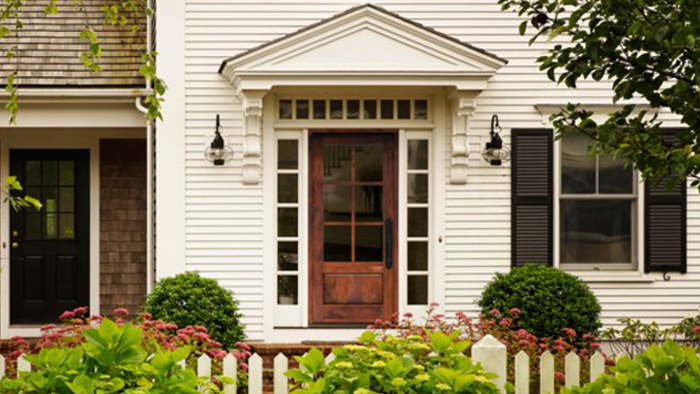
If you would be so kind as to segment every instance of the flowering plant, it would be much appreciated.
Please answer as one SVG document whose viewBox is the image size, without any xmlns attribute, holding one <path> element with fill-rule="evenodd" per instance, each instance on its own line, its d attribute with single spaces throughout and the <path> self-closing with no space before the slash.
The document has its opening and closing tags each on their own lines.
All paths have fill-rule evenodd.
<svg viewBox="0 0 700 394">
<path fill-rule="evenodd" d="M 222 370 L 221 360 L 230 352 L 238 361 L 238 378 L 239 391 L 247 389 L 247 361 L 251 354 L 249 345 L 243 342 L 238 342 L 234 349 L 228 350 L 223 349 L 220 343 L 212 339 L 209 335 L 206 328 L 201 326 L 189 326 L 181 328 L 174 324 L 165 322 L 161 320 L 152 320 L 150 315 L 146 313 L 141 314 L 132 322 L 126 323 L 124 319 L 129 316 L 129 312 L 123 308 L 118 308 L 113 311 L 114 322 L 119 328 L 130 324 L 141 333 L 139 346 L 148 356 L 164 351 L 175 351 L 179 349 L 189 349 L 185 358 L 188 369 L 195 370 L 197 360 L 202 354 L 206 354 L 213 360 L 212 367 L 212 373 L 219 374 Z M 90 340 L 86 333 L 102 326 L 103 322 L 110 320 L 100 315 L 90 316 L 87 307 L 80 307 L 70 311 L 65 311 L 59 318 L 63 323 L 58 325 L 50 324 L 41 328 L 42 335 L 33 350 L 27 341 L 19 337 L 15 338 L 16 350 L 8 358 L 15 360 L 24 353 L 37 353 L 44 349 L 79 348 Z"/>
<path fill-rule="evenodd" d="M 460 340 L 458 331 L 446 333 L 441 331 L 426 333 L 428 340 L 420 335 L 412 335 L 404 337 L 389 335 L 380 335 L 374 332 L 369 331 L 360 336 L 360 345 L 347 345 L 333 350 L 335 358 L 326 365 L 323 353 L 317 349 L 313 349 L 304 356 L 296 358 L 299 363 L 299 368 L 288 371 L 287 376 L 291 378 L 294 388 L 293 394 L 323 394 L 338 393 L 361 394 L 384 393 L 422 393 L 495 394 L 499 392 L 495 384 L 491 382 L 495 375 L 484 371 L 479 365 L 475 365 L 465 352 L 470 346 L 469 342 Z"/>
</svg>

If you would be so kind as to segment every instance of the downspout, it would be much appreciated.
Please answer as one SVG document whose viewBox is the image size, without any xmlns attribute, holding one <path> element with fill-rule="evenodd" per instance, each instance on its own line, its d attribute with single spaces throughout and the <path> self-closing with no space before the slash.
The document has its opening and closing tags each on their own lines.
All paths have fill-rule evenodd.
<svg viewBox="0 0 700 394">
<path fill-rule="evenodd" d="M 154 217 L 154 140 L 155 125 L 153 121 L 148 120 L 146 125 L 147 147 L 147 186 L 147 207 L 146 211 L 147 217 L 146 224 L 147 228 L 146 241 L 146 260 L 147 268 L 146 272 L 147 278 L 147 293 L 151 293 L 154 283 L 155 273 L 154 250 L 154 232 L 155 228 Z M 151 53 L 153 49 L 152 30 L 152 17 L 147 14 L 146 29 L 146 47 L 147 53 Z M 142 104 L 142 97 L 136 97 L 135 104 L 138 111 L 146 115 L 148 110 Z M 145 82 L 146 91 L 150 91 L 151 87 L 151 81 L 148 77 Z M 147 9 L 153 9 L 152 5 L 154 0 L 147 0 Z"/>
</svg>

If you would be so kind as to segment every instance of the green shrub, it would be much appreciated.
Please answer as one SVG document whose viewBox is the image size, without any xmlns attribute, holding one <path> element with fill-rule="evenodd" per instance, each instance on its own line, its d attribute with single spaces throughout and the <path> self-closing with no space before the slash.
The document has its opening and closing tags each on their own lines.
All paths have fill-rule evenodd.
<svg viewBox="0 0 700 394">
<path fill-rule="evenodd" d="M 109 319 L 104 319 L 98 327 L 82 331 L 85 341 L 78 346 L 70 347 L 42 348 L 38 354 L 25 356 L 33 368 L 33 372 L 20 372 L 16 379 L 4 378 L 0 383 L 0 392 L 22 394 L 53 393 L 51 394 L 138 393 L 167 394 L 198 394 L 198 386 L 203 385 L 210 388 L 212 394 L 220 392 L 218 385 L 204 379 L 198 378 L 193 370 L 181 368 L 178 363 L 188 357 L 190 349 L 186 347 L 175 350 L 158 351 L 149 354 L 142 346 L 143 336 L 142 330 L 130 323 L 120 327 Z M 231 383 L 231 379 L 216 377 L 227 383 Z"/>
<path fill-rule="evenodd" d="M 429 340 L 425 342 L 421 336 L 398 337 L 367 332 L 360 338 L 361 345 L 348 345 L 333 350 L 336 359 L 327 364 L 321 351 L 314 348 L 302 357 L 295 357 L 299 363 L 299 368 L 287 372 L 287 376 L 291 378 L 296 394 L 324 394 L 347 393 L 351 394 L 398 393 L 420 394 L 444 393 L 467 394 L 496 394 L 500 392 L 491 380 L 497 376 L 484 371 L 480 365 L 476 365 L 464 353 L 470 342 L 458 340 L 460 332 L 455 331 L 448 335 L 440 331 L 429 333 Z"/>
<path fill-rule="evenodd" d="M 518 320 L 514 322 L 514 329 L 524 329 L 538 337 L 556 338 L 562 336 L 562 330 L 566 328 L 574 330 L 578 335 L 595 334 L 601 326 L 599 319 L 600 307 L 595 296 L 581 280 L 563 271 L 550 267 L 532 265 L 513 269 L 509 274 L 497 274 L 494 280 L 487 285 L 479 302 L 482 312 L 487 315 L 493 311 L 507 311 L 517 307 L 521 313 Z"/>
<path fill-rule="evenodd" d="M 243 327 L 240 322 L 241 315 L 238 310 L 238 304 L 229 291 L 219 286 L 215 280 L 204 278 L 195 273 L 188 272 L 160 281 L 154 290 L 148 297 L 144 305 L 144 310 L 152 315 L 152 319 L 158 319 L 175 324 L 180 327 L 201 325 L 205 327 L 212 338 L 222 344 L 224 348 L 232 348 L 235 343 L 244 339 Z"/>
<path fill-rule="evenodd" d="M 687 394 L 700 392 L 700 359 L 697 354 L 697 349 L 690 347 L 680 347 L 675 341 L 667 340 L 662 346 L 652 345 L 643 353 L 638 354 L 634 359 L 627 357 L 618 360 L 615 366 L 611 368 L 611 374 L 602 375 L 594 382 L 587 384 L 583 388 L 563 389 L 561 394 L 612 394 L 635 393 L 672 393 Z"/>
</svg>

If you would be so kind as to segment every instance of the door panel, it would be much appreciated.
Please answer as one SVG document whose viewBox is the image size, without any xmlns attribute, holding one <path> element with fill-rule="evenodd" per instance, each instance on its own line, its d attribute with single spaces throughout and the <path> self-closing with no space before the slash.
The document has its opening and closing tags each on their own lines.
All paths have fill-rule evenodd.
<svg viewBox="0 0 700 394">
<path fill-rule="evenodd" d="M 89 305 L 89 241 L 90 237 L 89 218 L 90 209 L 89 192 L 89 150 L 11 150 L 10 155 L 10 171 L 22 184 L 27 195 L 40 199 L 43 205 L 39 212 L 31 208 L 11 213 L 10 234 L 11 249 L 10 274 L 10 324 L 42 324 L 55 321 L 63 311 Z"/>
<path fill-rule="evenodd" d="M 314 325 L 335 324 L 367 324 L 379 318 L 389 318 L 397 309 L 397 269 L 393 263 L 396 259 L 397 251 L 395 244 L 397 207 L 397 136 L 395 131 L 375 130 L 363 132 L 351 133 L 312 132 L 310 147 L 310 286 L 310 323 Z"/>
</svg>

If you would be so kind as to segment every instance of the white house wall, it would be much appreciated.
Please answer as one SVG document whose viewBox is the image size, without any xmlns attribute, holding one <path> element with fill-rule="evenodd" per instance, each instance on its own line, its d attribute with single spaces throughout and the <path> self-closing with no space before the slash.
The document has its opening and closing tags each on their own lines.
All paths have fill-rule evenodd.
<svg viewBox="0 0 700 394">
<path fill-rule="evenodd" d="M 218 280 L 233 291 L 241 306 L 249 339 L 263 339 L 263 202 L 262 185 L 247 186 L 242 183 L 243 122 L 240 103 L 231 86 L 217 71 L 222 60 L 362 3 L 358 1 L 326 0 L 215 0 L 185 0 L 185 76 L 184 81 L 185 125 L 185 216 L 184 221 L 185 267 Z M 515 13 L 501 11 L 495 0 L 386 0 L 375 4 L 508 59 L 510 63 L 500 70 L 477 100 L 476 112 L 469 122 L 471 152 L 467 185 L 447 185 L 446 198 L 445 306 L 448 313 L 464 310 L 476 315 L 475 300 L 495 272 L 507 272 L 510 267 L 510 167 L 488 167 L 479 157 L 486 139 L 491 115 L 498 114 L 508 144 L 510 128 L 537 128 L 545 126 L 535 104 L 579 101 L 592 104 L 609 103 L 611 96 L 608 83 L 581 83 L 576 91 L 555 86 L 534 64 L 544 45 L 527 46 L 527 38 L 517 34 L 520 20 Z M 700 200 L 696 190 L 689 190 L 688 275 L 673 274 L 670 282 L 664 282 L 660 275 L 609 282 L 590 282 L 604 308 L 603 319 L 606 324 L 614 324 L 616 319 L 629 316 L 672 323 L 697 310 L 700 299 Z M 233 161 L 223 168 L 216 168 L 204 160 L 203 151 L 213 136 L 215 116 L 221 113 L 224 136 L 236 152 Z M 167 40 L 169 32 L 159 31 L 159 41 Z M 159 242 L 157 248 L 168 248 L 167 243 Z"/>
</svg>

